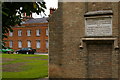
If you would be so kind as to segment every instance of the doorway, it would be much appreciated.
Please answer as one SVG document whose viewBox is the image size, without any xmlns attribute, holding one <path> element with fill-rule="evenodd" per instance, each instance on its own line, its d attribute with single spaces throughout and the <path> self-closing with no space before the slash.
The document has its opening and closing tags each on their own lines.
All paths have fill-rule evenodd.
<svg viewBox="0 0 120 80">
<path fill-rule="evenodd" d="M 104 42 L 104 43 L 99 41 L 97 42 L 89 42 L 87 43 L 88 57 L 88 69 L 87 67 L 88 71 L 88 78 L 112 78 L 112 43 Z"/>
</svg>

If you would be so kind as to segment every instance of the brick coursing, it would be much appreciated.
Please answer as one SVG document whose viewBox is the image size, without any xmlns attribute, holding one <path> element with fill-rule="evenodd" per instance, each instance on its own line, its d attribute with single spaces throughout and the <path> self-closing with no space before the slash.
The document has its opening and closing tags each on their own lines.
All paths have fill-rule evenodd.
<svg viewBox="0 0 120 80">
<path fill-rule="evenodd" d="M 113 11 L 112 20 L 112 36 L 109 37 L 112 38 L 116 38 L 118 39 L 118 43 L 116 44 L 119 44 L 119 38 L 120 34 L 119 27 L 120 20 L 119 22 L 120 12 L 119 8 L 120 4 L 112 2 L 91 2 L 87 3 L 81 2 L 59 2 L 59 6 L 58 11 L 57 9 L 50 18 L 49 23 L 50 36 L 49 53 L 49 63 L 50 65 L 55 64 L 53 65 L 59 66 L 60 70 L 59 72 L 60 74 L 56 76 L 55 77 L 62 78 L 90 78 L 88 72 L 88 64 L 89 60 L 88 59 L 88 55 L 87 42 L 85 41 L 83 41 L 83 48 L 80 49 L 79 45 L 81 44 L 81 40 L 86 37 L 85 34 L 85 19 L 84 14 L 87 12 L 91 11 L 106 10 L 111 10 Z M 114 46 L 113 46 L 115 41 L 113 40 L 107 42 L 110 42 L 112 45 L 111 51 L 111 55 L 107 57 L 109 57 L 111 61 L 110 65 L 111 64 L 110 68 L 112 72 L 111 72 L 110 76 L 104 76 L 101 78 L 116 78 L 120 77 L 118 74 L 118 70 L 120 75 L 119 67 L 120 65 L 118 64 L 119 60 L 118 57 L 119 52 L 118 48 L 114 48 Z M 53 77 L 52 72 L 49 72 L 50 76 L 48 77 Z M 99 41 L 102 42 L 105 44 L 106 44 L 106 41 Z M 93 76 L 92 78 L 99 78 L 101 77 L 97 77 Z M 107 60 L 108 60 L 108 58 L 104 58 Z M 106 37 L 102 37 L 100 38 L 104 38 Z M 57 72 L 55 73 L 57 74 L 59 73 Z M 95 45 L 99 46 L 98 44 Z M 94 75 L 98 74 L 96 73 L 97 74 L 92 74 Z M 51 68 L 48 69 L 51 70 Z M 96 75 L 99 76 L 99 75 L 100 74 Z M 108 36 L 107 38 L 109 38 Z M 55 70 L 53 71 L 55 72 Z M 93 42 L 94 44 L 94 41 Z M 97 69 L 97 66 L 96 67 Z"/>
<path fill-rule="evenodd" d="M 31 42 L 31 46 L 34 50 L 35 48 L 37 52 L 43 52 L 41 53 L 48 52 L 48 49 L 46 47 L 46 40 L 48 40 L 48 36 L 46 36 L 46 30 L 48 27 L 48 23 L 35 23 L 31 24 L 22 24 L 24 25 L 17 27 L 19 26 L 16 26 L 12 28 L 13 30 L 13 35 L 14 36 L 10 37 L 8 32 L 8 34 L 5 34 L 9 37 L 4 39 L 5 40 L 7 40 L 6 45 L 4 46 L 9 47 L 9 42 L 10 40 L 13 41 L 13 47 L 12 47 L 15 51 L 19 49 L 22 49 L 18 47 L 18 41 L 22 41 L 22 48 L 24 48 L 28 47 L 27 41 L 30 40 Z M 39 40 L 40 40 L 41 46 L 40 44 L 40 48 L 36 48 L 36 41 Z M 36 36 L 36 30 L 37 30 L 40 29 L 41 31 L 40 36 Z M 18 36 L 18 30 L 22 30 L 22 36 Z M 27 36 L 27 30 L 31 30 L 31 36 Z M 37 26 L 32 26 L 35 25 Z"/>
</svg>

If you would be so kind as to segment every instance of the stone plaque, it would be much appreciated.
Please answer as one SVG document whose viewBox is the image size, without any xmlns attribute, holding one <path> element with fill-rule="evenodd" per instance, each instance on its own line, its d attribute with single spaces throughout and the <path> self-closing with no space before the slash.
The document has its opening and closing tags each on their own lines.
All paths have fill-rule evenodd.
<svg viewBox="0 0 120 80">
<path fill-rule="evenodd" d="M 85 27 L 85 35 L 88 36 L 111 36 L 112 34 L 112 21 L 111 17 L 101 17 L 99 18 L 86 18 Z"/>
</svg>

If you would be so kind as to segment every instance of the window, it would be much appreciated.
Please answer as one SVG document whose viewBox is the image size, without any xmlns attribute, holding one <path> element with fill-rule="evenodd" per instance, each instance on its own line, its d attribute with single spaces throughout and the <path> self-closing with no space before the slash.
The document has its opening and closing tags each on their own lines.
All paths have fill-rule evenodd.
<svg viewBox="0 0 120 80">
<path fill-rule="evenodd" d="M 18 41 L 18 48 L 22 48 L 22 41 Z"/>
<path fill-rule="evenodd" d="M 40 40 L 37 40 L 36 43 L 36 48 L 40 48 L 41 45 Z"/>
<path fill-rule="evenodd" d="M 31 30 L 27 30 L 27 36 L 31 36 Z"/>
<path fill-rule="evenodd" d="M 48 45 L 48 40 L 46 40 L 46 47 L 48 50 L 49 43 Z"/>
<path fill-rule="evenodd" d="M 18 30 L 18 36 L 22 36 L 22 30 Z"/>
<path fill-rule="evenodd" d="M 12 48 L 13 46 L 13 41 L 10 41 L 9 43 L 9 47 Z"/>
<path fill-rule="evenodd" d="M 9 30 L 9 36 L 12 37 L 13 36 L 13 32 L 10 32 Z"/>
<path fill-rule="evenodd" d="M 36 31 L 36 36 L 40 36 L 41 30 L 39 29 L 37 30 Z"/>
<path fill-rule="evenodd" d="M 28 43 L 28 47 L 31 47 L 31 41 L 29 40 L 26 42 Z"/>
<path fill-rule="evenodd" d="M 48 28 L 46 28 L 46 35 L 47 37 L 49 33 L 48 32 Z"/>
</svg>

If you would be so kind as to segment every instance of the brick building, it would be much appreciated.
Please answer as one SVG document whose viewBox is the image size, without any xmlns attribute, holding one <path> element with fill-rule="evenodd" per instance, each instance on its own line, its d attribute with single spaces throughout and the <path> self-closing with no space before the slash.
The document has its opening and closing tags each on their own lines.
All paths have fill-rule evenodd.
<svg viewBox="0 0 120 80">
<path fill-rule="evenodd" d="M 14 32 L 10 32 L 6 35 L 8 35 L 8 38 L 4 39 L 7 40 L 6 45 L 6 46 L 14 49 L 15 50 L 22 49 L 20 48 L 33 47 L 31 48 L 36 49 L 37 52 L 42 52 L 42 53 L 46 52 L 44 53 L 48 52 L 48 23 L 47 18 L 39 18 L 33 19 L 32 16 L 26 16 L 28 17 L 24 17 L 23 22 L 21 24 L 23 25 L 19 26 L 12 27 L 13 31 Z M 24 16 L 26 15 L 25 13 Z"/>
<path fill-rule="evenodd" d="M 52 78 L 94 78 L 93 80 L 96 78 L 114 78 L 118 80 L 118 77 L 120 80 L 120 63 L 119 65 L 120 59 L 120 49 L 119 51 L 120 45 L 120 2 L 59 2 L 58 4 L 58 8 L 49 19 L 49 47 L 49 77 Z"/>
</svg>

